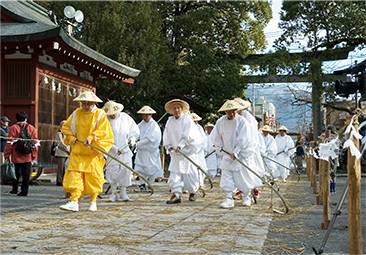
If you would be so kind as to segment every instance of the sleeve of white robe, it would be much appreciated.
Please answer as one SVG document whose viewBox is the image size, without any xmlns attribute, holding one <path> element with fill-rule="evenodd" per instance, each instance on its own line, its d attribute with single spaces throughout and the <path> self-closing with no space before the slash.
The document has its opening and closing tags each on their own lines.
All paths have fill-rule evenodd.
<svg viewBox="0 0 366 255">
<path fill-rule="evenodd" d="M 287 140 L 286 143 L 287 143 L 286 145 L 287 153 L 289 156 L 293 154 L 296 150 L 294 147 L 295 146 L 294 143 L 293 139 L 289 136 L 287 136 Z"/>
<path fill-rule="evenodd" d="M 233 153 L 237 155 L 240 155 L 240 157 L 245 159 L 246 158 L 253 155 L 255 152 L 256 148 L 256 144 L 257 134 L 253 131 L 257 132 L 257 131 L 251 128 L 249 123 L 242 117 L 238 119 L 238 126 L 235 136 L 236 134 L 235 144 L 234 148 Z"/>
<path fill-rule="evenodd" d="M 221 119 L 218 119 L 210 135 L 211 137 L 212 145 L 213 149 L 216 149 L 218 154 L 222 155 L 223 154 L 219 151 L 223 146 L 223 142 L 220 132 L 221 134 L 222 125 L 222 121 L 221 121 L 223 117 L 219 118 Z"/>
<path fill-rule="evenodd" d="M 127 115 L 128 125 L 128 141 L 131 141 L 132 143 L 136 142 L 139 137 L 140 133 L 138 126 L 131 116 Z"/>
<path fill-rule="evenodd" d="M 203 150 L 206 154 L 207 144 L 207 137 L 202 127 L 198 124 L 196 124 L 196 126 L 198 130 L 199 134 L 197 134 L 199 139 L 201 140 L 197 143 L 197 146 L 199 146 L 199 150 Z"/>
<path fill-rule="evenodd" d="M 191 118 L 186 115 L 184 115 L 182 116 L 183 120 L 183 128 L 181 136 L 179 142 L 178 147 L 180 147 L 182 149 L 188 146 L 194 142 L 193 140 L 197 137 L 197 133 L 198 131 L 194 126 L 195 124 Z"/>
<path fill-rule="evenodd" d="M 175 149 L 178 147 L 180 147 L 184 153 L 190 154 L 195 152 L 197 150 L 198 134 L 199 136 L 197 129 L 194 129 L 194 123 L 192 119 L 185 114 L 180 117 L 182 122 L 178 125 L 182 125 L 180 129 L 182 130 L 178 133 L 174 128 L 173 119 L 175 117 L 170 117 L 167 122 L 163 134 L 163 144 L 169 154 L 168 149 L 171 147 Z M 179 139 L 175 142 L 175 138 Z"/>
<path fill-rule="evenodd" d="M 171 147 L 173 147 L 173 143 L 170 138 L 171 136 L 171 134 L 170 134 L 172 131 L 170 125 L 171 127 L 171 118 L 168 118 L 168 120 L 165 126 L 163 133 L 163 145 L 165 148 L 167 153 L 169 153 L 168 149 Z"/>
<path fill-rule="evenodd" d="M 266 138 L 271 142 L 268 143 L 266 152 L 268 156 L 274 156 L 276 155 L 278 151 L 277 149 L 277 145 L 274 138 L 272 136 L 268 135 L 270 137 Z"/>
<path fill-rule="evenodd" d="M 257 131 L 257 134 L 259 143 L 260 153 L 262 154 L 266 153 L 266 147 L 265 142 L 263 137 L 259 131 Z"/>
<path fill-rule="evenodd" d="M 183 135 L 180 141 L 179 146 L 185 154 L 189 155 L 188 156 L 198 152 L 202 146 L 203 141 L 201 137 L 200 132 L 198 128 L 191 118 L 191 117 L 186 116 L 185 119 L 184 124 Z"/>
<path fill-rule="evenodd" d="M 138 144 L 139 147 L 144 147 L 144 149 L 150 150 L 154 150 L 158 147 L 159 147 L 161 139 L 161 131 L 159 126 L 155 121 L 151 121 L 151 123 L 149 123 L 148 130 L 146 130 L 145 135 L 144 137 L 140 137 L 140 140 Z"/>
</svg>

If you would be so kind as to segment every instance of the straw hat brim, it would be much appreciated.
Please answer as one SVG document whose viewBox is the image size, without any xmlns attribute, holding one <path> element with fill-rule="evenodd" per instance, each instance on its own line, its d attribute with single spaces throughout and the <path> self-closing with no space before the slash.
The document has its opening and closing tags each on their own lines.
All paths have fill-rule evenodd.
<svg viewBox="0 0 366 255">
<path fill-rule="evenodd" d="M 286 127 L 282 126 L 279 128 L 278 127 L 278 131 L 286 131 L 287 133 L 288 129 Z"/>
<path fill-rule="evenodd" d="M 78 97 L 77 97 L 72 101 L 79 102 L 90 102 L 99 103 L 104 102 L 101 99 L 96 96 L 93 92 L 89 91 L 81 93 Z"/>
<path fill-rule="evenodd" d="M 229 100 L 225 102 L 218 111 L 219 112 L 223 112 L 233 110 L 237 110 L 241 108 L 241 107 L 236 101 L 232 100 Z"/>
<path fill-rule="evenodd" d="M 214 127 L 214 124 L 210 123 L 208 123 L 204 126 L 207 127 Z"/>
<path fill-rule="evenodd" d="M 113 115 L 122 111 L 123 111 L 124 107 L 122 104 L 111 101 L 109 101 L 104 105 L 103 109 L 106 113 L 108 115 Z"/>
<path fill-rule="evenodd" d="M 195 113 L 191 113 L 191 118 L 192 116 L 193 121 L 199 121 L 203 119 L 198 115 Z"/>
<path fill-rule="evenodd" d="M 238 103 L 240 106 L 241 107 L 237 110 L 243 110 L 248 109 L 251 105 L 252 104 L 248 101 L 244 100 L 241 98 L 235 98 L 234 101 Z"/>
<path fill-rule="evenodd" d="M 147 106 L 143 106 L 137 113 L 138 114 L 156 114 L 156 111 L 151 108 L 152 107 Z"/>
<path fill-rule="evenodd" d="M 177 104 L 182 107 L 182 111 L 186 113 L 187 112 L 189 112 L 189 104 L 186 102 L 182 100 L 178 99 L 175 99 L 171 100 L 166 103 L 164 109 L 165 107 L 166 112 L 167 112 L 172 115 L 174 115 L 174 108 Z"/>
<path fill-rule="evenodd" d="M 138 111 L 137 114 L 156 114 L 156 112 L 154 111 L 148 111 L 144 112 Z"/>
<path fill-rule="evenodd" d="M 272 132 L 272 131 L 268 126 L 264 126 L 261 130 L 267 132 Z"/>
</svg>

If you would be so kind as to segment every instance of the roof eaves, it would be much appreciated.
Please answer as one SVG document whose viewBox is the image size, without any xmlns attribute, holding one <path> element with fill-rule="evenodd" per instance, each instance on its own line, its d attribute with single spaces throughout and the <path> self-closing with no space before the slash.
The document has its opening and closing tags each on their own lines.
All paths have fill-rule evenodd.
<svg viewBox="0 0 366 255">
<path fill-rule="evenodd" d="M 7 11 L 7 13 L 12 13 L 11 15 L 21 22 L 29 22 L 33 21 L 34 22 L 41 23 L 52 26 L 57 26 L 50 18 L 48 15 L 48 10 L 39 5 L 31 1 L 1 1 L 0 4 L 2 8 L 3 9 Z M 18 18 L 21 17 L 20 19 Z"/>
<path fill-rule="evenodd" d="M 30 34 L 7 35 L 1 35 L 1 42 L 22 42 L 33 41 L 42 40 L 50 38 L 56 37 L 59 35 L 60 27 L 55 27 L 57 28 L 50 29 L 40 32 L 38 32 Z"/>
<path fill-rule="evenodd" d="M 69 46 L 73 48 L 91 58 L 121 73 L 131 77 L 137 77 L 140 73 L 141 71 L 137 69 L 132 68 L 117 62 L 92 49 L 74 38 L 69 35 L 62 29 L 60 31 L 60 36 L 65 43 Z"/>
</svg>

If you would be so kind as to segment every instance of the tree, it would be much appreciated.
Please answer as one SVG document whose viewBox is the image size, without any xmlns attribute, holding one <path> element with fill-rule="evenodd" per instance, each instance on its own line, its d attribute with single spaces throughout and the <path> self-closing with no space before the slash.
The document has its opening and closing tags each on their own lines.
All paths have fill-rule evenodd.
<svg viewBox="0 0 366 255">
<path fill-rule="evenodd" d="M 164 112 L 160 100 L 162 95 L 161 86 L 162 82 L 161 73 L 165 68 L 168 57 L 167 47 L 165 45 L 165 39 L 161 34 L 161 20 L 153 2 L 121 2 L 111 1 L 109 2 L 73 2 L 74 7 L 83 11 L 85 18 L 83 22 L 83 28 L 78 39 L 90 47 L 110 58 L 128 66 L 141 70 L 141 74 L 137 77 L 134 85 L 130 86 L 111 81 L 97 81 L 97 88 L 98 94 L 104 101 L 108 99 L 115 100 L 124 104 L 126 110 L 134 115 L 139 108 L 145 104 L 149 104 L 160 113 Z M 58 17 L 63 17 L 62 10 L 70 2 L 41 2 L 41 4 L 55 11 Z"/>
<path fill-rule="evenodd" d="M 325 50 L 341 47 L 351 46 L 353 48 L 357 46 L 364 47 L 366 43 L 366 20 L 364 17 L 366 10 L 366 5 L 364 1 L 336 1 L 294 1 L 288 2 L 284 1 L 281 13 L 281 21 L 279 26 L 285 31 L 276 43 L 278 48 L 287 48 L 294 43 L 298 42 L 298 37 L 303 38 L 307 41 L 307 46 L 311 48 L 315 54 L 319 55 L 319 50 Z M 312 105 L 313 117 L 314 137 L 318 136 L 322 127 L 320 109 L 322 95 L 324 91 L 321 78 L 321 62 L 319 58 L 313 57 L 311 61 L 309 70 L 311 73 L 313 83 L 312 92 Z"/>
<path fill-rule="evenodd" d="M 173 97 L 183 97 L 191 103 L 193 110 L 201 114 L 205 112 L 216 111 L 225 100 L 239 95 L 243 88 L 240 72 L 242 67 L 239 60 L 229 57 L 233 54 L 244 56 L 264 47 L 265 43 L 263 29 L 271 17 L 271 10 L 269 4 L 265 2 L 222 2 L 212 3 L 187 1 L 183 2 L 174 1 L 170 2 L 76 2 L 72 4 L 85 13 L 84 27 L 80 39 L 90 47 L 119 62 L 141 70 L 140 75 L 133 86 L 128 87 L 110 82 L 101 81 L 97 83 L 98 94 L 104 99 L 114 99 L 124 104 L 127 110 L 133 113 L 141 106 L 147 104 L 157 110 L 159 115 L 164 114 L 163 103 Z M 54 10 L 62 17 L 62 9 L 69 3 L 55 2 L 41 3 Z"/>
<path fill-rule="evenodd" d="M 234 55 L 244 56 L 264 47 L 265 41 L 263 30 L 271 17 L 271 10 L 269 4 L 264 2 L 225 2 L 211 3 L 191 1 L 187 2 L 163 2 L 158 4 L 158 9 L 163 21 L 163 32 L 166 36 L 168 45 L 174 57 L 174 65 L 171 65 L 164 77 L 167 82 L 165 89 L 168 95 L 181 95 L 193 101 L 199 105 L 194 110 L 200 113 L 216 111 L 225 100 L 239 95 L 243 88 L 243 83 L 240 73 L 242 67 L 239 60 L 229 56 Z"/>
<path fill-rule="evenodd" d="M 363 1 L 336 1 L 284 1 L 282 6 L 280 28 L 285 31 L 280 38 L 277 43 L 282 46 L 288 46 L 296 41 L 296 38 L 304 36 L 307 41 L 307 46 L 311 48 L 318 48 L 323 47 L 327 49 L 332 48 L 338 44 L 344 42 L 349 45 L 356 45 L 366 42 L 366 19 L 364 18 L 366 10 L 366 3 Z"/>
</svg>

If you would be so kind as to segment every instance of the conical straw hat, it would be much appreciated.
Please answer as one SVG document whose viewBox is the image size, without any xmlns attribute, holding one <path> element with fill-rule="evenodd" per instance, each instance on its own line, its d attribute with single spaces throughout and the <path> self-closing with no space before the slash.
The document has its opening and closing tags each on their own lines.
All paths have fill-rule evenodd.
<svg viewBox="0 0 366 255">
<path fill-rule="evenodd" d="M 238 97 L 233 99 L 235 100 L 233 101 L 235 101 L 242 107 L 237 110 L 243 110 L 249 108 L 251 105 L 252 104 L 248 101 Z"/>
<path fill-rule="evenodd" d="M 154 110 L 149 106 L 146 105 L 144 106 L 136 113 L 141 114 L 154 114 L 157 112 Z"/>
<path fill-rule="evenodd" d="M 199 121 L 203 119 L 198 115 L 195 113 L 191 113 L 191 118 L 192 116 L 193 121 Z"/>
<path fill-rule="evenodd" d="M 236 101 L 232 100 L 227 100 L 221 107 L 218 111 L 218 112 L 222 112 L 232 110 L 236 110 L 241 109 L 241 107 Z"/>
<path fill-rule="evenodd" d="M 281 126 L 276 130 L 281 131 L 282 130 L 287 132 L 289 130 L 283 125 Z"/>
<path fill-rule="evenodd" d="M 73 101 L 80 102 L 86 101 L 87 102 L 93 102 L 98 103 L 103 101 L 95 95 L 92 91 L 83 91 L 79 96 L 74 99 L 73 100 Z"/>
<path fill-rule="evenodd" d="M 268 132 L 272 132 L 272 130 L 269 125 L 264 125 L 261 130 L 264 131 Z"/>
<path fill-rule="evenodd" d="M 214 127 L 215 125 L 209 122 L 204 126 L 207 127 Z"/>
<path fill-rule="evenodd" d="M 105 111 L 107 115 L 112 115 L 122 111 L 124 108 L 124 106 L 122 104 L 118 103 L 115 102 L 110 100 L 111 101 L 106 102 L 104 106 L 103 105 L 103 110 Z"/>
<path fill-rule="evenodd" d="M 181 111 L 185 112 L 189 112 L 189 104 L 186 102 L 180 99 L 173 99 L 169 101 L 165 104 L 165 109 L 169 114 L 174 115 L 174 108 L 176 105 L 180 105 L 181 106 L 183 110 Z"/>
</svg>

